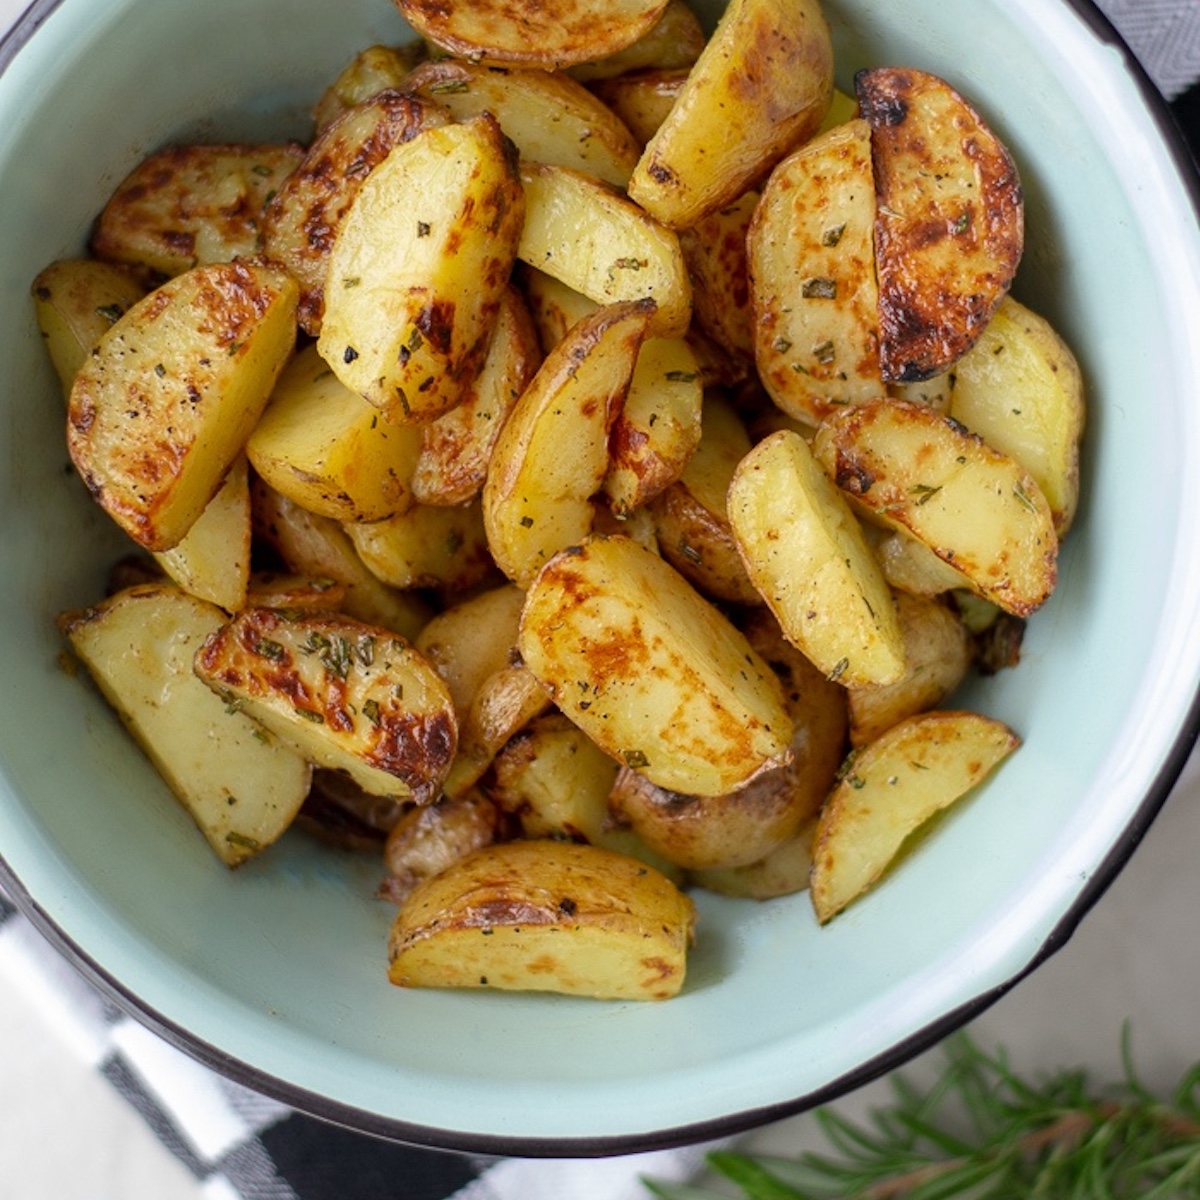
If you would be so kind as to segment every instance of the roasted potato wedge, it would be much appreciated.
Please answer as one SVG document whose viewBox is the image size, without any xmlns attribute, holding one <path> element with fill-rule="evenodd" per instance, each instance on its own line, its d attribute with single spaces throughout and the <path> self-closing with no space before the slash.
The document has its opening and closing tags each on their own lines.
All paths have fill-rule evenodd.
<svg viewBox="0 0 1200 1200">
<path fill-rule="evenodd" d="M 193 674 L 193 658 L 200 647 L 228 619 L 220 609 L 169 584 L 149 584 L 122 591 L 97 606 L 61 615 L 58 625 L 110 704 L 223 862 L 234 867 L 272 844 L 291 825 L 309 790 L 312 769 L 300 755 L 217 696 Z"/>
<path fill-rule="evenodd" d="M 626 537 L 593 538 L 552 558 L 529 586 L 517 643 L 527 668 L 541 681 L 556 704 L 606 752 L 660 786 L 686 794 L 719 795 L 744 785 L 757 775 L 788 760 L 792 726 L 777 679 L 732 624 L 701 596 L 668 563 Z"/>
<path fill-rule="evenodd" d="M 648 298 L 655 302 L 656 310 L 648 332 L 651 336 L 676 337 L 687 332 L 691 316 L 691 286 L 677 235 L 659 224 L 625 197 L 584 172 L 544 164 L 524 163 L 520 170 L 526 198 L 526 216 L 517 254 L 523 262 L 557 279 L 601 305 Z"/>
<path fill-rule="evenodd" d="M 631 45 L 595 61 L 580 63 L 567 69 L 568 75 L 591 84 L 636 72 L 690 68 L 698 58 L 705 44 L 705 34 L 698 18 L 683 0 L 668 0 L 658 21 Z"/>
<path fill-rule="evenodd" d="M 1023 196 L 1017 170 L 1005 146 L 989 128 L 980 114 L 942 78 L 908 68 L 870 68 L 859 72 L 854 81 L 862 115 L 870 125 L 877 201 L 875 243 L 879 296 L 881 370 L 884 380 L 905 383 L 926 379 L 951 367 L 979 337 L 1015 276 L 1024 244 Z"/>
<path fill-rule="evenodd" d="M 300 286 L 299 323 L 305 333 L 315 338 L 320 330 L 324 306 L 324 292 L 330 253 L 336 236 L 365 179 L 396 145 L 409 141 L 424 130 L 453 120 L 445 109 L 404 92 L 385 90 L 346 110 L 318 134 L 296 170 L 281 185 L 267 205 L 263 216 L 263 250 L 272 260 L 281 263 Z"/>
<path fill-rule="evenodd" d="M 598 847 L 546 840 L 497 844 L 472 853 L 414 890 L 394 921 L 389 942 L 389 977 L 394 984 L 412 987 L 478 987 L 550 991 L 603 999 L 656 1000 L 675 996 L 683 984 L 695 913 L 690 899 L 661 874 L 637 860 Z"/>
<path fill-rule="evenodd" d="M 513 263 L 523 224 L 524 195 L 511 148 L 494 117 L 486 113 L 462 123 L 431 128 L 393 148 L 362 185 L 337 234 L 330 254 L 318 351 L 344 383 L 376 405 L 388 420 L 401 424 L 428 422 L 463 401 L 483 364 Z"/>
<path fill-rule="evenodd" d="M 901 677 L 904 667 L 903 640 L 892 595 L 854 515 L 798 433 L 782 430 L 762 440 L 739 464 L 728 493 L 729 520 L 747 572 L 782 627 L 785 636 L 824 673 L 845 685 L 892 683 Z"/>
<path fill-rule="evenodd" d="M 422 443 L 422 431 L 384 421 L 376 407 L 343 384 L 320 356 L 315 345 L 309 344 L 290 361 L 277 382 L 268 404 L 246 444 L 247 456 L 258 475 L 270 486 L 308 510 L 335 520 L 374 522 L 408 510 L 415 504 L 412 482 Z"/>
<path fill-rule="evenodd" d="M 812 865 L 812 844 L 818 818 L 812 816 L 803 825 L 800 832 L 779 846 L 759 861 L 744 866 L 696 870 L 688 873 L 689 883 L 719 894 L 742 899 L 766 900 L 797 893 L 808 888 Z"/>
<path fill-rule="evenodd" d="M 449 692 L 431 665 L 403 639 L 380 627 L 365 625 L 341 614 L 256 608 L 243 610 L 204 641 L 195 654 L 195 674 L 228 703 L 237 706 L 317 766 L 345 771 L 366 793 L 428 801 L 436 797 L 457 747 L 457 722 Z"/>
<path fill-rule="evenodd" d="M 405 89 L 442 105 L 461 121 L 490 111 L 525 160 L 573 168 L 587 172 L 617 188 L 624 188 L 640 155 L 640 148 L 619 118 L 587 89 L 564 74 L 541 70 L 497 69 L 459 60 L 443 59 L 421 65 L 407 79 Z"/>
<path fill-rule="evenodd" d="M 1008 296 L 1001 300 L 979 340 L 954 367 L 949 414 L 983 438 L 993 448 L 1012 456 L 1030 472 L 1048 501 L 1060 539 L 1070 526 L 1078 503 L 1080 482 L 1079 451 L 1087 415 L 1082 373 L 1071 350 L 1045 319 Z"/>
<path fill-rule="evenodd" d="M 627 188 L 631 198 L 664 225 L 681 230 L 725 205 L 763 178 L 783 155 L 817 131 L 829 108 L 833 84 L 833 53 L 829 28 L 817 0 L 732 0 L 692 70 L 672 110 L 647 145 Z"/>
<path fill-rule="evenodd" d="M 69 395 L 76 374 L 94 347 L 117 319 L 145 295 L 146 288 L 126 266 L 92 259 L 76 258 L 59 260 L 39 272 L 31 287 L 38 325 L 51 362 L 59 378 L 65 397 Z"/>
<path fill-rule="evenodd" d="M 588 86 L 609 107 L 628 129 L 642 151 L 666 118 L 678 97 L 687 79 L 689 68 L 682 68 L 636 71 L 594 81 Z"/>
<path fill-rule="evenodd" d="M 586 537 L 592 528 L 593 500 L 608 470 L 608 437 L 626 396 L 654 306 L 646 300 L 605 306 L 586 317 L 553 349 L 509 417 L 494 449 L 483 491 L 483 514 L 488 543 L 497 565 L 511 579 L 524 586 L 554 553 Z"/>
<path fill-rule="evenodd" d="M 524 66 L 554 70 L 602 58 L 624 49 L 650 31 L 662 16 L 668 0 L 560 0 L 551 6 L 515 8 L 501 0 L 479 0 L 469 5 L 449 5 L 431 0 L 394 0 L 402 16 L 423 37 L 453 57 L 499 66 Z"/>
<path fill-rule="evenodd" d="M 971 581 L 948 562 L 938 557 L 930 548 L 903 529 L 891 529 L 868 523 L 865 530 L 888 583 L 894 589 L 919 597 L 932 597 L 959 590 L 973 588 Z"/>
<path fill-rule="evenodd" d="M 90 251 L 97 259 L 134 264 L 170 278 L 198 266 L 254 256 L 261 248 L 264 207 L 300 163 L 305 152 L 297 142 L 277 145 L 183 145 L 167 147 L 146 158 L 122 181 L 99 216 L 90 241 Z"/>
<path fill-rule="evenodd" d="M 75 378 L 68 404 L 67 443 L 73 461 L 96 500 L 134 540 L 153 552 L 169 549 L 183 538 L 215 494 L 253 429 L 295 344 L 297 285 L 280 271 L 239 263 L 199 267 L 175 277 L 133 306 L 105 333 Z"/>
<path fill-rule="evenodd" d="M 425 57 L 425 45 L 418 40 L 400 46 L 372 45 L 357 54 L 322 93 L 312 110 L 315 131 L 318 136 L 348 110 L 368 102 L 381 93 L 402 88 L 410 74 Z"/>
<path fill-rule="evenodd" d="M 818 921 L 827 922 L 875 883 L 900 852 L 905 841 L 935 814 L 956 802 L 976 786 L 1021 743 L 1017 735 L 1003 723 L 971 712 L 938 711 L 915 716 L 897 725 L 849 758 L 843 777 L 821 813 L 814 844 L 810 893 Z"/>
<path fill-rule="evenodd" d="M 869 126 L 857 118 L 832 129 L 789 155 L 772 171 L 750 225 L 747 246 L 753 313 L 754 355 L 762 381 L 775 403 L 788 414 L 814 425 L 839 406 L 884 394 L 879 355 L 879 295 L 875 277 L 873 239 L 875 202 Z"/>
<path fill-rule="evenodd" d="M 824 422 L 814 440 L 813 451 L 832 479 L 877 519 L 906 530 L 969 579 L 973 589 L 1015 615 L 1028 616 L 1050 596 L 1057 579 L 1058 540 L 1050 507 L 1033 477 L 1012 458 L 991 448 L 978 436 L 926 406 L 899 400 L 878 400 L 837 412 Z"/>
</svg>

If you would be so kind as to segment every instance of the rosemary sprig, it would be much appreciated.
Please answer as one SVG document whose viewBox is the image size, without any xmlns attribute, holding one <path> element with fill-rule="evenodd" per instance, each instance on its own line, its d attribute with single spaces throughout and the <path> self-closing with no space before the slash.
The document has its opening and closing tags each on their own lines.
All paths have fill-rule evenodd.
<svg viewBox="0 0 1200 1200">
<path fill-rule="evenodd" d="M 737 1186 L 746 1200 L 1093 1200 L 1180 1200 L 1200 1196 L 1200 1063 L 1185 1074 L 1168 1101 L 1157 1100 L 1139 1081 L 1132 1066 L 1127 1031 L 1123 1043 L 1125 1082 L 1104 1092 L 1093 1089 L 1084 1071 L 1066 1071 L 1039 1083 L 1022 1079 L 1009 1066 L 1002 1052 L 988 1056 L 964 1033 L 943 1042 L 944 1070 L 930 1089 L 917 1090 L 901 1072 L 890 1078 L 895 1100 L 858 1125 L 826 1107 L 813 1113 L 831 1153 L 806 1153 L 795 1159 L 715 1150 L 706 1157 L 712 1171 Z M 644 1181 L 651 1194 L 663 1200 L 727 1200 L 726 1194 L 695 1186 Z"/>
</svg>

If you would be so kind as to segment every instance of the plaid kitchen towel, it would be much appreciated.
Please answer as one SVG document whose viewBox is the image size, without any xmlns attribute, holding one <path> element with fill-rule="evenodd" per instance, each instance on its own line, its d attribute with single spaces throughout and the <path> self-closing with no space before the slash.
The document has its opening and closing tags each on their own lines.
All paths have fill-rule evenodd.
<svg viewBox="0 0 1200 1200">
<path fill-rule="evenodd" d="M 90 988 L 65 961 L 57 957 L 11 903 L 0 892 L 0 976 L 31 995 L 50 1026 L 71 1043 L 141 1115 L 165 1146 L 194 1173 L 205 1200 L 541 1200 L 645 1200 L 642 1175 L 668 1180 L 685 1178 L 698 1168 L 706 1147 L 691 1147 L 602 1160 L 490 1160 L 392 1144 L 327 1125 L 214 1074 L 165 1043 Z M 1200 0 L 1098 0 L 1171 104 L 1194 148 L 1200 153 Z"/>
</svg>

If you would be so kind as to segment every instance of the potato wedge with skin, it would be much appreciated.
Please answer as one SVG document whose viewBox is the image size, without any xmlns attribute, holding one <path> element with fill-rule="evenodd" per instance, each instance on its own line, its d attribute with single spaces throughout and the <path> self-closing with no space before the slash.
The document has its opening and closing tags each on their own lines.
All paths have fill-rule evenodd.
<svg viewBox="0 0 1200 1200">
<path fill-rule="evenodd" d="M 686 69 L 695 63 L 704 47 L 706 36 L 698 18 L 683 0 L 669 0 L 657 22 L 631 45 L 601 59 L 572 66 L 565 72 L 573 78 L 592 83 L 646 70 Z"/>
<path fill-rule="evenodd" d="M 206 639 L 196 653 L 194 667 L 199 678 L 230 704 L 234 704 L 319 767 L 344 770 L 366 793 L 429 801 L 437 794 L 457 747 L 457 723 L 449 692 L 431 665 L 402 638 L 380 627 L 366 625 L 340 614 L 255 608 L 244 610 Z"/>
<path fill-rule="evenodd" d="M 551 559 L 529 586 L 517 643 L 526 666 L 546 687 L 554 703 L 610 755 L 662 787 L 687 794 L 721 795 L 788 760 L 792 723 L 783 703 L 779 681 L 736 628 L 665 562 L 627 537 L 594 538 Z"/>
<path fill-rule="evenodd" d="M 94 498 L 135 541 L 152 551 L 168 550 L 184 537 L 214 495 L 253 429 L 294 346 L 297 285 L 280 271 L 236 263 L 201 267 L 176 277 L 137 303 L 105 333 L 76 377 L 68 403 L 67 442 L 71 457 Z"/>
<path fill-rule="evenodd" d="M 895 726 L 849 758 L 843 777 L 822 811 L 814 843 L 810 893 L 818 921 L 826 923 L 879 879 L 900 851 L 906 839 L 935 814 L 958 801 L 978 784 L 1021 743 L 1017 735 L 1001 722 L 969 712 L 938 711 L 914 717 Z"/>
<path fill-rule="evenodd" d="M 666 118 L 682 90 L 690 69 L 685 68 L 647 70 L 621 74 L 589 83 L 590 88 L 614 113 L 628 129 L 642 151 Z"/>
<path fill-rule="evenodd" d="M 479 373 L 467 389 L 464 400 L 455 408 L 421 427 L 421 445 L 412 479 L 413 495 L 422 504 L 453 505 L 466 503 L 480 494 L 494 446 L 513 407 L 534 377 L 543 357 L 535 326 L 520 292 L 510 285 L 502 297 L 487 354 Z"/>
<path fill-rule="evenodd" d="M 265 204 L 300 163 L 305 151 L 297 142 L 277 145 L 182 145 L 168 147 L 146 158 L 122 181 L 99 216 L 90 241 L 90 251 L 97 259 L 139 265 L 169 278 L 198 266 L 253 256 L 260 250 Z"/>
<path fill-rule="evenodd" d="M 251 464 L 265 483 L 310 511 L 340 521 L 378 521 L 410 509 L 415 504 L 412 483 L 422 439 L 421 431 L 384 421 L 378 409 L 341 382 L 310 343 L 283 370 L 268 404 L 245 446 Z"/>
<path fill-rule="evenodd" d="M 363 564 L 383 582 L 398 589 L 424 588 L 463 591 L 484 582 L 494 571 L 483 523 L 481 503 L 477 500 L 467 505 L 454 507 L 419 505 L 380 521 L 348 523 L 344 527 Z"/>
<path fill-rule="evenodd" d="M 89 259 L 62 259 L 51 264 L 38 273 L 31 288 L 38 325 L 51 362 L 59 378 L 65 397 L 69 395 L 76 374 L 94 347 L 115 321 L 144 296 L 146 289 L 126 266 Z"/>
<path fill-rule="evenodd" d="M 711 392 L 704 398 L 701 435 L 695 451 L 684 465 L 678 478 L 653 499 L 650 508 L 662 555 L 701 592 L 716 599 L 742 604 L 759 605 L 763 600 L 745 571 L 730 525 L 726 501 L 728 488 L 740 461 L 751 451 L 751 441 L 737 412 L 719 393 Z"/>
<path fill-rule="evenodd" d="M 424 130 L 451 122 L 452 118 L 444 108 L 403 92 L 385 90 L 350 108 L 319 133 L 295 171 L 280 186 L 264 210 L 263 222 L 263 251 L 269 257 L 283 266 L 300 284 L 299 324 L 305 333 L 315 338 L 320 330 L 324 306 L 324 292 L 330 252 L 340 228 L 365 179 L 395 146 L 409 141 Z"/>
<path fill-rule="evenodd" d="M 432 614 L 428 602 L 417 595 L 388 587 L 365 566 L 340 522 L 312 513 L 272 489 L 257 477 L 251 481 L 252 530 L 263 546 L 272 548 L 289 570 L 302 576 L 330 581 L 344 590 L 343 610 L 349 615 L 368 624 L 379 625 L 411 640 Z"/>
<path fill-rule="evenodd" d="M 581 84 L 562 74 L 539 70 L 497 69 L 459 60 L 445 59 L 423 64 L 406 79 L 405 89 L 444 106 L 460 121 L 490 111 L 525 160 L 568 167 L 587 172 L 616 187 L 624 188 L 639 157 L 640 147 L 618 117 Z"/>
<path fill-rule="evenodd" d="M 352 59 L 320 96 L 312 111 L 315 132 L 318 136 L 348 110 L 371 100 L 380 93 L 402 88 L 408 76 L 424 59 L 426 51 L 423 42 L 413 41 L 400 46 L 374 45 L 366 48 Z"/>
<path fill-rule="evenodd" d="M 59 626 L 101 690 L 222 861 L 234 867 L 272 844 L 291 825 L 309 790 L 312 769 L 304 759 L 245 715 L 231 708 L 195 677 L 192 667 L 195 652 L 227 619 L 222 610 L 173 586 L 149 584 L 125 590 L 94 607 L 61 615 Z"/>
<path fill-rule="evenodd" d="M 943 603 L 899 593 L 895 598 L 904 643 L 906 664 L 903 676 L 891 685 L 869 686 L 852 686 L 846 689 L 849 708 L 851 745 L 857 747 L 867 744 L 903 719 L 936 707 L 949 697 L 966 676 L 971 665 L 971 649 L 967 632 L 956 611 Z"/>
<path fill-rule="evenodd" d="M 797 893 L 808 889 L 812 865 L 812 844 L 818 818 L 812 817 L 806 821 L 799 832 L 757 862 L 737 867 L 704 869 L 688 872 L 688 879 L 691 884 L 722 895 L 743 899 L 766 900 Z"/>
<path fill-rule="evenodd" d="M 625 197 L 583 172 L 543 164 L 523 163 L 520 171 L 526 198 L 526 214 L 517 254 L 523 262 L 554 277 L 600 305 L 649 298 L 657 307 L 648 332 L 650 336 L 674 337 L 686 334 L 691 318 L 691 288 L 677 235 L 656 222 Z"/>
<path fill-rule="evenodd" d="M 549 355 L 509 417 L 493 451 L 482 499 L 487 540 L 498 568 L 523 587 L 554 553 L 585 538 L 592 528 L 593 497 L 599 490 L 608 468 L 608 437 L 628 390 L 638 356 L 653 310 L 652 301 L 607 305 L 580 321 Z"/>
<path fill-rule="evenodd" d="M 884 394 L 879 357 L 878 287 L 875 280 L 873 234 L 876 215 L 869 126 L 857 119 L 838 126 L 789 155 L 772 172 L 750 226 L 747 244 L 751 294 L 753 298 L 754 355 L 761 379 L 775 403 L 788 414 L 815 425 L 837 407 Z"/>
<path fill-rule="evenodd" d="M 391 150 L 362 185 L 337 234 L 330 254 L 318 351 L 345 385 L 375 404 L 388 420 L 399 424 L 426 423 L 463 401 L 484 360 L 514 261 L 524 217 L 524 197 L 513 150 L 494 117 L 486 113 L 460 124 L 431 128 Z"/>
<path fill-rule="evenodd" d="M 513 842 L 478 850 L 413 891 L 394 922 L 389 940 L 389 979 L 400 986 L 490 988 L 551 991 L 600 999 L 659 1000 L 675 996 L 683 985 L 695 916 L 691 900 L 662 875 L 638 861 L 598 847 L 546 840 Z"/>
<path fill-rule="evenodd" d="M 891 592 L 853 514 L 800 435 L 784 429 L 764 439 L 741 462 L 730 486 L 728 500 L 729 520 L 747 573 L 778 620 L 786 637 L 826 675 L 846 685 L 895 682 L 904 670 L 903 640 Z"/>
<path fill-rule="evenodd" d="M 323 578 L 312 578 L 297 574 L 256 571 L 251 573 L 245 606 L 266 607 L 290 610 L 340 612 L 344 610 L 346 595 L 345 585 Z"/>
<path fill-rule="evenodd" d="M 1080 484 L 1079 451 L 1087 415 L 1082 374 L 1071 350 L 1046 320 L 1006 295 L 973 348 L 955 364 L 949 414 L 979 435 L 992 447 L 1015 458 L 1030 472 L 1048 501 L 1060 539 L 1070 526 L 1078 503 Z"/>
<path fill-rule="evenodd" d="M 883 527 L 867 524 L 866 531 L 888 584 L 898 591 L 919 597 L 933 597 L 957 590 L 970 589 L 973 585 L 969 579 L 948 562 L 938 557 L 933 550 L 903 529 L 887 530 Z"/>
<path fill-rule="evenodd" d="M 557 70 L 574 64 L 602 58 L 628 47 L 653 28 L 666 8 L 666 0 L 558 0 L 554 5 L 514 7 L 499 0 L 479 0 L 469 5 L 448 5 L 436 0 L 394 0 L 403 18 L 422 36 L 453 57 L 504 67 L 530 67 Z"/>
<path fill-rule="evenodd" d="M 680 230 L 725 205 L 765 177 L 780 158 L 815 133 L 829 108 L 833 85 L 833 53 L 829 28 L 817 0 L 732 0 L 692 70 L 678 100 L 645 149 L 628 187 L 629 197 L 666 226 Z"/>
<path fill-rule="evenodd" d="M 219 490 L 177 546 L 153 555 L 167 575 L 186 591 L 232 613 L 246 603 L 250 572 L 252 522 L 247 462 L 244 456 L 238 456 Z"/>
<path fill-rule="evenodd" d="M 881 374 L 889 382 L 910 383 L 929 378 L 950 367 L 974 344 L 1012 282 L 1024 248 L 1023 196 L 1017 170 L 1009 153 L 976 110 L 943 79 L 909 68 L 875 68 L 860 71 L 854 80 L 862 114 L 871 127 L 877 206 L 875 245 L 879 291 Z"/>
<path fill-rule="evenodd" d="M 1050 508 L 1032 476 L 1013 459 L 993 449 L 962 426 L 925 406 L 898 400 L 879 400 L 852 407 L 828 418 L 814 438 L 813 451 L 831 478 L 878 520 L 906 530 L 969 579 L 973 589 L 1016 616 L 1027 616 L 1049 598 L 1057 579 L 1058 541 Z"/>
</svg>

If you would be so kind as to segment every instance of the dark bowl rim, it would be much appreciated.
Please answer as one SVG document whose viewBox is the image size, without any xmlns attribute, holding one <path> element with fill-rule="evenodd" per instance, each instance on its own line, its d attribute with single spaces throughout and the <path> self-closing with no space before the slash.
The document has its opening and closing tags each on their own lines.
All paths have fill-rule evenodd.
<svg viewBox="0 0 1200 1200">
<path fill-rule="evenodd" d="M 385 1141 L 425 1148 L 500 1157 L 605 1157 L 667 1149 L 727 1138 L 829 1103 L 907 1063 L 983 1013 L 1062 948 L 1129 861 L 1169 797 L 1200 735 L 1200 691 L 1196 692 L 1167 757 L 1121 835 L 1028 964 L 1009 979 L 953 1009 L 866 1062 L 817 1089 L 788 1100 L 656 1131 L 597 1137 L 507 1136 L 451 1130 L 387 1117 L 330 1098 L 274 1076 L 202 1040 L 141 999 L 78 944 L 44 911 L 0 853 L 0 887 L 40 935 L 87 981 L 126 1014 L 187 1056 L 238 1084 L 325 1123 Z M 1200 169 L 1166 100 L 1115 27 L 1093 0 L 1058 0 L 1078 14 L 1099 41 L 1117 49 L 1137 83 L 1148 114 L 1153 119 L 1200 222 Z M 64 0 L 33 0 L 0 38 L 1 75 Z"/>
</svg>

